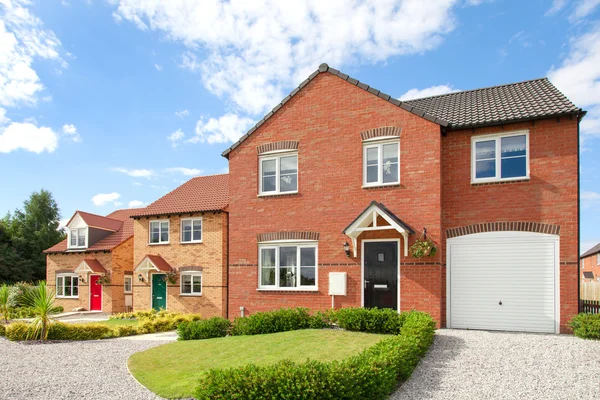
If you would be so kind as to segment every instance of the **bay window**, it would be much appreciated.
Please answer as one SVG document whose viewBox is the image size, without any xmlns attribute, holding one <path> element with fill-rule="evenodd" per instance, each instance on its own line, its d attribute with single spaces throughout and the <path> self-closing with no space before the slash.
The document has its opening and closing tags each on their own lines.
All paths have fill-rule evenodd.
<svg viewBox="0 0 600 400">
<path fill-rule="evenodd" d="M 315 243 L 299 244 L 281 243 L 279 244 L 264 244 L 259 246 L 259 289 L 304 290 L 317 290 L 317 246 Z"/>
<path fill-rule="evenodd" d="M 271 156 L 264 156 L 259 158 L 259 173 L 260 177 L 259 188 L 259 194 L 269 194 L 294 193 L 298 191 L 298 158 L 297 153 L 288 153 Z"/>
<path fill-rule="evenodd" d="M 78 288 L 79 278 L 77 274 L 58 274 L 56 277 L 56 298 L 78 298 Z"/>
<path fill-rule="evenodd" d="M 494 135 L 476 136 L 472 137 L 472 183 L 516 180 L 529 178 L 529 152 L 528 131 Z"/>
</svg>

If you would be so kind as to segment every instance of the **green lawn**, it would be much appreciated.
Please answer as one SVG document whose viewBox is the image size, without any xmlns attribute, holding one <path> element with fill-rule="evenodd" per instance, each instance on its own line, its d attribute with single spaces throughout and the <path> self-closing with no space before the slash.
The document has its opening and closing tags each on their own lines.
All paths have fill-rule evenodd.
<svg viewBox="0 0 600 400">
<path fill-rule="evenodd" d="M 356 332 L 324 329 L 325 330 L 301 330 L 264 335 L 240 336 L 194 341 L 182 341 L 156 347 L 133 355 L 128 362 L 130 370 L 136 379 L 152 391 L 165 398 L 187 398 L 191 397 L 203 373 L 211 368 L 235 367 L 251 363 L 259 365 L 267 365 L 285 359 L 301 362 L 311 359 L 323 361 L 340 360 L 355 354 L 389 336 Z"/>
</svg>

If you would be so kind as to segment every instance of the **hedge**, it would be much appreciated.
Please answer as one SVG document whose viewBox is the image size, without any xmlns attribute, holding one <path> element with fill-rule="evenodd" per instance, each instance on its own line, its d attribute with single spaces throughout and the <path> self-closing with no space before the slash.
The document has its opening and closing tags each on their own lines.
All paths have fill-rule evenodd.
<svg viewBox="0 0 600 400">
<path fill-rule="evenodd" d="M 0 323 L 0 337 L 2 337 L 6 336 L 6 328 L 4 324 Z"/>
<path fill-rule="evenodd" d="M 392 334 L 396 335 L 400 333 L 406 313 L 399 313 L 395 310 L 391 309 L 365 308 L 344 308 L 336 311 L 333 316 L 339 327 L 351 331 L 356 331 L 383 334 Z"/>
<path fill-rule="evenodd" d="M 322 362 L 310 360 L 304 363 L 296 363 L 285 360 L 270 366 L 247 365 L 242 367 L 225 369 L 212 369 L 205 374 L 195 392 L 196 399 L 263 399 L 267 398 L 288 399 L 379 399 L 386 398 L 395 388 L 399 380 L 406 380 L 412 372 L 433 341 L 435 322 L 428 314 L 414 311 L 402 315 L 403 324 L 399 335 L 386 339 L 367 349 L 358 355 L 342 361 Z"/>
<path fill-rule="evenodd" d="M 574 332 L 575 336 L 585 339 L 591 339 L 600 340 L 600 314 L 594 314 L 580 313 L 573 318 L 570 322 L 570 325 Z"/>
<path fill-rule="evenodd" d="M 206 320 L 186 322 L 180 324 L 177 329 L 179 340 L 194 340 L 214 338 L 227 336 L 231 328 L 231 322 L 225 318 L 217 317 L 213 317 Z"/>
<path fill-rule="evenodd" d="M 297 308 L 285 308 L 273 311 L 255 313 L 247 317 L 239 317 L 234 320 L 233 327 L 231 333 L 233 336 L 242 335 L 250 335 L 274 333 L 288 331 L 311 328 L 318 329 L 328 326 L 323 313 L 317 313 L 311 317 L 307 308 Z"/>
</svg>

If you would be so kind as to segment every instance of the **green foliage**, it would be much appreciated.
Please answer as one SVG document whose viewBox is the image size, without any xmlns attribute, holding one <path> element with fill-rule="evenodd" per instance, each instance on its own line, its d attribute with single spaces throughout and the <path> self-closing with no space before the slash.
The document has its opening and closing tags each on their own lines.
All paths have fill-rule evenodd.
<svg viewBox="0 0 600 400">
<path fill-rule="evenodd" d="M 47 334 L 47 340 L 93 340 L 109 338 L 116 336 L 115 331 L 106 325 L 98 324 L 67 324 L 58 322 L 50 325 Z M 24 323 L 14 323 L 7 326 L 6 331 L 6 336 L 9 340 L 16 341 L 32 340 L 34 333 L 29 325 Z"/>
<path fill-rule="evenodd" d="M 46 260 L 43 251 L 64 239 L 65 233 L 59 230 L 60 211 L 56 202 L 49 191 L 43 189 L 39 192 L 35 192 L 24 203 L 23 211 L 19 210 L 7 215 L 2 221 L 3 229 L 10 240 L 4 240 L 5 246 L 0 245 L 0 281 L 11 282 L 18 280 L 32 281 L 45 278 L 46 272 Z M 10 274 L 20 270 L 19 274 Z"/>
<path fill-rule="evenodd" d="M 227 319 L 219 317 L 213 317 L 206 320 L 193 321 L 181 323 L 177 328 L 178 336 L 178 340 L 195 340 L 222 337 L 227 336 L 231 328 L 231 322 Z"/>
<path fill-rule="evenodd" d="M 307 309 L 298 307 L 299 308 L 285 308 L 273 311 L 256 313 L 246 317 L 240 317 L 235 319 L 231 333 L 235 336 L 240 335 L 251 335 L 272 333 L 311 328 L 311 322 L 315 325 L 319 321 L 313 321 Z"/>
<path fill-rule="evenodd" d="M 146 319 L 169 318 L 174 318 L 183 315 L 189 316 L 192 320 L 196 320 L 202 317 L 198 314 L 183 314 L 176 312 L 166 310 L 162 310 L 158 311 L 153 309 L 149 310 L 143 310 L 134 312 L 120 313 L 114 314 L 109 317 L 109 319 L 134 319 L 141 320 Z"/>
<path fill-rule="evenodd" d="M 310 360 L 304 363 L 296 363 L 285 360 L 270 366 L 249 365 L 237 368 L 221 369 L 211 369 L 201 380 L 195 394 L 197 399 L 263 399 L 267 398 L 288 399 L 384 399 L 396 388 L 398 380 L 406 380 L 410 375 L 432 342 L 435 328 L 435 323 L 429 315 L 419 312 L 409 312 L 403 318 L 404 324 L 399 335 L 382 341 L 358 355 L 342 361 L 334 361 L 328 363 Z"/>
<path fill-rule="evenodd" d="M 35 316 L 30 323 L 30 333 L 32 339 L 37 339 L 46 340 L 48 335 L 48 329 L 51 322 L 51 315 L 57 313 L 59 309 L 55 304 L 54 292 L 47 288 L 45 281 L 39 281 L 38 286 L 27 292 L 19 299 L 22 306 L 32 308 L 34 312 Z"/>
<path fill-rule="evenodd" d="M 6 284 L 2 284 L 2 286 L 0 286 L 0 313 L 6 322 L 8 321 L 10 313 L 12 307 L 10 306 L 9 299 L 9 288 Z"/>
<path fill-rule="evenodd" d="M 600 314 L 596 314 L 580 313 L 573 318 L 570 322 L 570 326 L 573 330 L 574 334 L 578 337 L 585 339 L 591 339 L 600 340 Z"/>
<path fill-rule="evenodd" d="M 387 334 L 399 334 L 407 313 L 398 313 L 397 311 L 390 309 L 366 308 L 343 308 L 335 312 L 334 318 L 340 328 L 352 331 Z"/>
<path fill-rule="evenodd" d="M 2 337 L 6 336 L 6 327 L 5 325 L 0 323 L 0 337 Z"/>
</svg>

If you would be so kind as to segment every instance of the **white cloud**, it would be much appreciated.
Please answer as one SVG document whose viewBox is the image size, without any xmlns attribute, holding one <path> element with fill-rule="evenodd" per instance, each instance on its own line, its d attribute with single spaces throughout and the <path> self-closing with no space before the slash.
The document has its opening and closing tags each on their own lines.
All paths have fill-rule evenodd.
<svg viewBox="0 0 600 400">
<path fill-rule="evenodd" d="M 75 125 L 71 124 L 64 124 L 62 128 L 63 134 L 67 137 L 68 137 L 73 141 L 77 143 L 77 142 L 81 142 L 81 137 L 77 131 L 77 129 Z"/>
<path fill-rule="evenodd" d="M 91 200 L 94 205 L 98 206 L 102 206 L 109 203 L 114 203 L 115 205 L 120 202 L 116 202 L 121 196 L 120 194 L 116 192 L 111 192 L 113 193 L 102 194 L 98 194 L 94 196 Z"/>
<path fill-rule="evenodd" d="M 133 185 L 136 186 L 143 186 L 142 183 L 138 182 L 135 182 L 134 180 Z"/>
<path fill-rule="evenodd" d="M 50 153 L 54 152 L 58 144 L 58 136 L 50 127 L 40 127 L 28 122 L 24 123 L 12 123 L 4 128 L 0 128 L 0 153 L 8 153 L 19 149 L 36 153 L 48 152 Z"/>
<path fill-rule="evenodd" d="M 183 109 L 185 110 L 177 111 L 176 110 L 175 115 L 182 119 L 189 115 L 189 111 L 187 109 Z"/>
<path fill-rule="evenodd" d="M 419 0 L 376 1 L 348 0 L 318 1 L 314 0 L 282 1 L 274 0 L 252 1 L 233 0 L 228 2 L 217 0 L 198 1 L 126 0 L 110 0 L 116 7 L 116 15 L 135 24 L 139 29 L 163 32 L 168 39 L 183 43 L 188 49 L 182 56 L 181 66 L 200 73 L 202 82 L 209 91 L 233 102 L 237 112 L 253 115 L 262 114 L 282 99 L 287 91 L 302 81 L 324 61 L 339 69 L 348 64 L 372 64 L 396 56 L 421 53 L 436 48 L 455 26 L 454 7 L 464 3 L 458 0 L 423 1 Z M 210 138 L 217 141 L 231 140 L 221 134 Z"/>
<path fill-rule="evenodd" d="M 591 191 L 582 191 L 580 195 L 581 202 L 582 206 L 582 208 L 586 209 L 596 205 L 600 204 L 600 193 Z"/>
<path fill-rule="evenodd" d="M 169 168 L 165 169 L 166 172 L 173 173 L 178 173 L 182 174 L 186 176 L 195 176 L 199 175 L 204 172 L 203 171 L 199 169 L 194 168 L 174 167 L 173 168 Z"/>
<path fill-rule="evenodd" d="M 546 16 L 553 15 L 557 13 L 564 8 L 567 3 L 567 0 L 554 0 L 550 9 L 547 10 L 545 14 Z"/>
<path fill-rule="evenodd" d="M 179 129 L 171 134 L 166 138 L 170 141 L 173 148 L 176 148 L 184 138 L 185 136 L 184 132 Z"/>
<path fill-rule="evenodd" d="M 582 140 L 586 140 L 592 135 L 600 135 L 600 25 L 596 25 L 593 30 L 581 36 L 571 38 L 570 45 L 570 51 L 559 67 L 553 66 L 548 73 L 549 79 L 572 101 L 578 106 L 588 110 L 588 114 L 581 123 Z"/>
<path fill-rule="evenodd" d="M 433 86 L 426 88 L 422 89 L 418 89 L 414 88 L 409 90 L 401 96 L 400 95 L 399 100 L 403 101 L 420 98 L 433 96 L 445 94 L 454 92 L 459 91 L 447 85 L 439 85 L 437 86 Z"/>
<path fill-rule="evenodd" d="M 193 143 L 202 142 L 206 142 L 210 144 L 215 143 L 235 142 L 253 125 L 253 120 L 246 117 L 241 117 L 235 114 L 228 113 L 218 118 L 201 119 L 197 122 L 195 130 L 196 135 L 187 141 Z"/>
<path fill-rule="evenodd" d="M 584 18 L 593 12 L 596 7 L 600 4 L 600 0 L 579 0 L 575 5 L 573 12 L 570 14 L 569 19 L 570 22 L 576 22 Z"/>
<path fill-rule="evenodd" d="M 119 172 L 135 178 L 150 178 L 154 176 L 155 172 L 151 170 L 147 169 L 132 169 L 124 168 L 118 167 L 120 168 L 113 168 L 113 171 Z"/>
<path fill-rule="evenodd" d="M 143 207 L 147 204 L 143 202 L 138 200 L 133 200 L 128 203 L 128 208 L 138 208 Z"/>
<path fill-rule="evenodd" d="M 6 116 L 6 111 L 5 109 L 0 107 L 0 127 L 1 127 L 8 123 L 11 120 L 7 117 Z"/>
<path fill-rule="evenodd" d="M 156 70 L 160 72 L 161 70 L 162 72 L 163 68 L 161 65 L 155 63 L 154 66 Z"/>
</svg>

